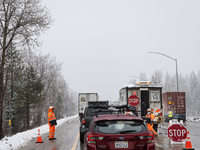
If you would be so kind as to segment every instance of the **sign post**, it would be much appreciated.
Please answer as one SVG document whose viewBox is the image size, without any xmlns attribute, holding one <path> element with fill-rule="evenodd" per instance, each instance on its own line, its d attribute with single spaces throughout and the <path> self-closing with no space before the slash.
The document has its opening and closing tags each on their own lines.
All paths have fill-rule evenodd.
<svg viewBox="0 0 200 150">
<path fill-rule="evenodd" d="M 131 95 L 128 99 L 128 104 L 132 106 L 137 106 L 139 103 L 139 98 L 135 95 Z"/>
<path fill-rule="evenodd" d="M 177 142 L 178 145 L 180 142 L 184 142 L 184 141 L 187 137 L 187 129 L 181 124 L 172 124 L 168 129 L 168 137 L 175 143 Z"/>
</svg>

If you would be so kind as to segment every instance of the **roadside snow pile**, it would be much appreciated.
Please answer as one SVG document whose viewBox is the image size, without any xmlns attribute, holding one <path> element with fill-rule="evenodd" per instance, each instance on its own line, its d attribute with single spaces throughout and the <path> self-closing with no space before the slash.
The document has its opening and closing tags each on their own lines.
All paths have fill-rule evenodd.
<svg viewBox="0 0 200 150">
<path fill-rule="evenodd" d="M 192 117 L 186 117 L 186 121 L 193 122 L 200 122 L 200 117 L 194 116 L 190 116 Z"/>
<path fill-rule="evenodd" d="M 38 135 L 38 129 L 40 129 L 40 133 L 41 135 L 49 132 L 49 128 L 47 123 L 46 125 L 41 126 L 27 131 L 21 132 L 18 133 L 10 137 L 5 137 L 1 140 L 0 141 L 0 150 L 13 150 L 17 149 L 22 146 L 24 146 L 26 142 L 32 139 L 37 137 Z M 70 120 L 72 120 L 78 116 L 79 115 L 75 115 L 70 117 L 69 117 L 58 120 L 57 119 L 57 124 L 56 128 L 57 127 L 61 125 L 67 121 Z"/>
</svg>

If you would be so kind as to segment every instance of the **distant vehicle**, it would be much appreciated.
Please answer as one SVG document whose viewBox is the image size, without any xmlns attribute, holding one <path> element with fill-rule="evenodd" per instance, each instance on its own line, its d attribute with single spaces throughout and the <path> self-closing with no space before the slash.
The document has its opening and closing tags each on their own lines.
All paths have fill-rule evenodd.
<svg viewBox="0 0 200 150">
<path fill-rule="evenodd" d="M 80 119 L 81 119 L 84 113 L 85 108 L 88 106 L 88 102 L 91 101 L 98 101 L 98 93 L 78 93 L 78 108 Z"/>
<path fill-rule="evenodd" d="M 162 98 L 162 86 L 145 81 L 139 81 L 141 82 L 137 82 L 134 86 L 133 84 L 125 86 L 119 90 L 119 102 L 120 104 L 130 106 L 135 104 L 136 109 L 137 107 L 138 112 L 138 116 L 144 119 L 146 116 L 146 111 L 149 107 L 150 108 L 155 116 L 155 118 L 153 124 L 154 124 L 153 127 L 156 132 L 157 132 L 157 130 L 158 124 L 163 123 L 163 119 Z"/>
<path fill-rule="evenodd" d="M 104 110 L 108 110 L 108 101 L 102 101 L 94 102 L 96 101 L 92 102 L 91 101 L 89 102 L 88 103 L 88 107 L 86 107 L 80 123 L 80 142 L 83 143 L 84 141 L 84 136 L 88 129 L 90 123 L 93 118 L 93 116 L 100 114 L 108 114 L 113 112 L 106 111 Z M 100 110 L 97 112 L 95 112 L 95 110 Z"/>
<path fill-rule="evenodd" d="M 100 150 L 98 149 L 113 150 L 125 149 L 134 150 L 155 150 L 155 145 L 154 136 L 148 129 L 146 125 L 142 119 L 138 117 L 133 115 L 115 114 L 109 114 L 105 115 L 102 115 L 94 116 L 89 126 L 88 131 L 85 135 L 84 137 L 85 141 L 84 146 L 84 150 Z"/>
<path fill-rule="evenodd" d="M 186 120 L 186 115 L 185 98 L 185 92 L 167 92 L 162 94 L 163 96 L 163 103 L 164 113 L 163 111 L 165 121 L 168 122 L 169 120 L 168 113 L 170 109 L 173 113 L 173 119 L 176 119 L 180 121 L 181 120 L 183 120 L 184 123 Z"/>
</svg>

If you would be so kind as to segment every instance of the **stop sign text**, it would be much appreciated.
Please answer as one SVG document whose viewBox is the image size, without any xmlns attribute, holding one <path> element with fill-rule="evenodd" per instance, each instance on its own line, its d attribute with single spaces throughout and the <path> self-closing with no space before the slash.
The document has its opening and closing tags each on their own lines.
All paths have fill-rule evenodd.
<svg viewBox="0 0 200 150">
<path fill-rule="evenodd" d="M 181 142 L 187 138 L 187 130 L 183 125 L 179 124 L 172 124 L 168 129 L 168 136 L 172 141 L 177 142 Z"/>
<path fill-rule="evenodd" d="M 128 99 L 128 101 L 129 105 L 133 106 L 137 106 L 139 103 L 139 98 L 135 95 L 131 95 Z"/>
</svg>

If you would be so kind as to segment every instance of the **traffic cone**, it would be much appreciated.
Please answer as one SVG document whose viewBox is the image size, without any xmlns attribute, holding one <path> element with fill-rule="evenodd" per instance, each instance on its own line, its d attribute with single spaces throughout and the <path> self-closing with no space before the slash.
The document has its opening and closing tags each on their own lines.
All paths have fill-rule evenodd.
<svg viewBox="0 0 200 150">
<path fill-rule="evenodd" d="M 192 148 L 192 146 L 190 138 L 189 131 L 187 131 L 187 138 L 186 139 L 185 148 L 182 149 L 185 150 L 194 150 L 196 149 Z"/>
<path fill-rule="evenodd" d="M 43 143 L 40 133 L 40 129 L 38 129 L 38 133 L 37 142 L 35 143 Z"/>
</svg>

